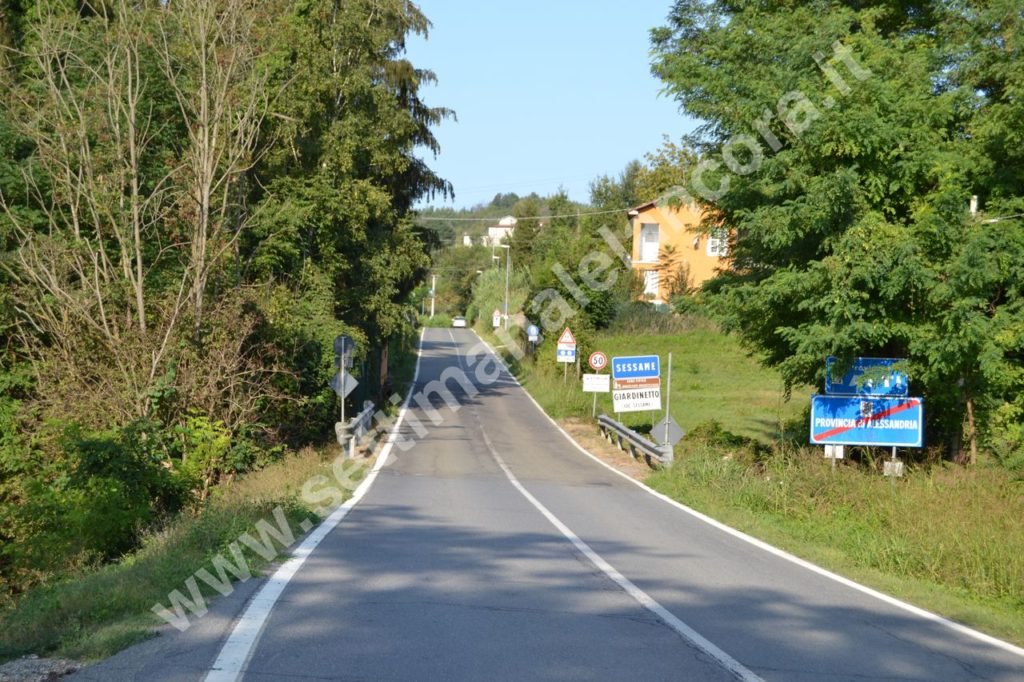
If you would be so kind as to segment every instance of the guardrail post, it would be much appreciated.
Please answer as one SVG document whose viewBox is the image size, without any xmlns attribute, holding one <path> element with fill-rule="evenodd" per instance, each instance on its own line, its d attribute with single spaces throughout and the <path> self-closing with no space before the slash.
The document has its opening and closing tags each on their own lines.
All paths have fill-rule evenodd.
<svg viewBox="0 0 1024 682">
<path fill-rule="evenodd" d="M 354 458 L 356 446 L 362 444 L 363 438 L 369 431 L 369 425 L 374 414 L 375 404 L 371 401 L 364 401 L 363 410 L 348 423 L 339 422 L 334 425 L 338 442 L 347 458 Z"/>
<path fill-rule="evenodd" d="M 674 446 L 668 444 L 664 444 L 658 447 L 661 451 L 659 459 L 663 466 L 670 467 L 674 461 Z"/>
<path fill-rule="evenodd" d="M 335 430 L 338 444 L 342 447 L 343 452 L 347 451 L 348 445 L 352 439 L 349 430 L 349 426 L 342 422 L 335 422 Z"/>
</svg>

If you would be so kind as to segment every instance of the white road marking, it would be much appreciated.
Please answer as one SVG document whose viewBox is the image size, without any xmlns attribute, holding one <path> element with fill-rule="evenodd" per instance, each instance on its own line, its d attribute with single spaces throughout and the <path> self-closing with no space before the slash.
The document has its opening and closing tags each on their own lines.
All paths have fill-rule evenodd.
<svg viewBox="0 0 1024 682">
<path fill-rule="evenodd" d="M 385 465 L 405 416 L 419 376 L 423 333 L 421 330 L 421 342 L 417 350 L 417 360 L 413 381 L 386 443 L 377 457 L 370 472 L 353 493 L 352 497 L 339 507 L 310 534 L 303 541 L 288 560 L 283 563 L 269 580 L 256 594 L 228 637 L 206 677 L 206 682 L 234 682 L 240 678 L 262 633 L 271 612 L 281 594 L 307 558 L 319 544 L 348 514 L 364 497 Z"/>
<path fill-rule="evenodd" d="M 893 606 L 1010 653 L 1024 657 L 1024 648 L 1012 644 L 898 599 L 844 577 L 780 549 L 720 522 L 653 489 L 603 461 L 584 448 L 550 416 L 522 385 L 489 343 L 476 335 L 502 365 L 505 371 L 535 406 L 570 443 L 583 454 L 610 471 L 664 502 L 734 537 L 785 560 Z"/>
<path fill-rule="evenodd" d="M 474 411 L 474 415 L 488 450 L 511 484 L 534 507 L 582 554 L 611 580 L 644 608 L 653 613 L 669 627 L 694 646 L 713 658 L 738 679 L 747 682 L 763 682 L 761 678 L 685 623 L 623 575 L 587 544 L 524 487 L 510 469 L 490 439 L 478 414 Z M 464 365 L 457 343 L 449 329 L 460 367 Z"/>
</svg>

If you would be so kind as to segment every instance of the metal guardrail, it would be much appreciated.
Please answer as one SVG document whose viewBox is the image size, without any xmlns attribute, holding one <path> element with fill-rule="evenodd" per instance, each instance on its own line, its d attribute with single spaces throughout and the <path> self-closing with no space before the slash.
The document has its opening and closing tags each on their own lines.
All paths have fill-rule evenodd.
<svg viewBox="0 0 1024 682">
<path fill-rule="evenodd" d="M 643 459 L 651 468 L 671 465 L 674 459 L 673 446 L 668 444 L 660 445 L 652 442 L 626 426 L 602 413 L 598 418 L 598 423 L 602 433 L 606 439 L 615 444 L 622 451 L 628 450 L 635 459 Z"/>
<path fill-rule="evenodd" d="M 338 442 L 346 451 L 348 458 L 354 457 L 356 446 L 362 444 L 363 440 L 369 432 L 376 407 L 372 401 L 364 401 L 363 410 L 347 423 L 337 422 L 335 426 Z"/>
</svg>

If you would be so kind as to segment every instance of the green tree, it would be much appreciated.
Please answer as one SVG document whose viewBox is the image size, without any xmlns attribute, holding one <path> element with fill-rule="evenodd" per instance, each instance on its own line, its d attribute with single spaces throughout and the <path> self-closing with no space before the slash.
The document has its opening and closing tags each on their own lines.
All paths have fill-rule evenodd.
<svg viewBox="0 0 1024 682">
<path fill-rule="evenodd" d="M 638 205 L 644 201 L 644 190 L 639 183 L 646 170 L 639 160 L 632 160 L 615 178 L 605 175 L 599 177 L 590 183 L 590 202 L 593 209 L 610 211 L 631 208 Z"/>
<path fill-rule="evenodd" d="M 437 274 L 436 311 L 452 315 L 461 315 L 465 313 L 472 299 L 473 286 L 481 272 L 492 268 L 492 249 L 480 245 L 468 247 L 456 246 L 435 252 L 432 271 Z"/>
<path fill-rule="evenodd" d="M 515 205 L 519 201 L 520 197 L 515 192 L 511 192 L 507 193 L 497 193 L 490 203 L 490 206 L 494 208 L 504 209 L 508 209 Z"/>
<path fill-rule="evenodd" d="M 694 169 L 697 159 L 689 144 L 676 144 L 666 138 L 660 148 L 656 151 L 645 155 L 645 164 L 639 168 L 634 182 L 638 203 L 657 200 L 677 189 L 685 190 L 688 183 L 688 176 Z M 686 197 L 681 195 L 675 198 L 681 201 Z"/>
<path fill-rule="evenodd" d="M 242 255 L 255 266 L 254 277 L 289 277 L 307 259 L 328 273 L 334 285 L 337 314 L 358 323 L 369 336 L 384 343 L 408 323 L 407 297 L 422 278 L 429 264 L 422 232 L 412 227 L 411 205 L 421 197 L 450 193 L 450 185 L 437 176 L 414 152 L 420 147 L 438 151 L 431 128 L 452 115 L 447 109 L 426 106 L 419 97 L 419 88 L 435 79 L 431 72 L 416 68 L 403 56 L 407 34 L 425 34 L 430 23 L 415 6 L 402 0 L 339 3 L 322 1 L 288 3 L 266 59 L 278 85 L 294 94 L 277 102 L 278 109 L 264 134 L 277 142 L 256 171 L 267 191 L 257 198 L 257 226 Z M 380 371 L 386 377 L 386 354 Z"/>
<path fill-rule="evenodd" d="M 437 236 L 412 224 L 413 202 L 451 189 L 417 154 L 419 149 L 438 150 L 431 130 L 451 112 L 423 104 L 418 91 L 434 77 L 403 58 L 407 35 L 426 32 L 429 23 L 414 5 L 403 0 L 360 0 L 344 3 L 309 0 L 186 0 L 171 2 L 24 0 L 0 5 L 0 390 L 0 510 L 18 526 L 0 529 L 0 577 L 21 583 L 43 577 L 25 552 L 47 553 L 46 570 L 71 563 L 79 550 L 59 522 L 65 509 L 85 526 L 109 516 L 90 551 L 104 557 L 131 547 L 139 527 L 174 507 L 156 503 L 153 491 L 171 480 L 174 494 L 205 496 L 211 485 L 273 457 L 282 442 L 299 444 L 326 434 L 335 411 L 326 382 L 332 371 L 331 339 L 343 331 L 360 340 L 360 347 L 388 348 L 388 339 L 409 328 L 408 294 L 425 273 Z M 34 545 L 33 528 L 54 529 Z M 157 483 L 136 485 L 144 473 Z M 386 379 L 386 350 L 378 374 Z"/>
<path fill-rule="evenodd" d="M 886 355 L 909 358 L 915 390 L 922 390 L 929 404 L 929 442 L 945 444 L 957 457 L 965 424 L 972 453 L 981 426 L 1019 401 L 1021 359 L 1019 264 L 1024 262 L 1018 218 L 989 224 L 967 212 L 970 195 L 979 195 L 989 215 L 1021 210 L 1019 147 L 996 142 L 1019 134 L 1021 50 L 1012 48 L 1022 20 L 1015 3 L 842 2 L 819 0 L 803 4 L 682 0 L 675 3 L 667 26 L 654 31 L 654 70 L 686 112 L 705 122 L 694 139 L 702 159 L 686 177 L 688 190 L 707 204 L 709 228 L 723 224 L 733 229 L 733 271 L 709 283 L 725 320 L 770 364 L 779 367 L 788 382 L 821 382 L 824 356 Z"/>
<path fill-rule="evenodd" d="M 517 221 L 515 229 L 510 240 L 512 255 L 516 262 L 525 264 L 531 262 L 535 243 L 540 232 L 543 219 L 539 217 L 544 213 L 544 205 L 541 199 L 535 195 L 518 200 L 513 208 L 513 215 Z"/>
</svg>

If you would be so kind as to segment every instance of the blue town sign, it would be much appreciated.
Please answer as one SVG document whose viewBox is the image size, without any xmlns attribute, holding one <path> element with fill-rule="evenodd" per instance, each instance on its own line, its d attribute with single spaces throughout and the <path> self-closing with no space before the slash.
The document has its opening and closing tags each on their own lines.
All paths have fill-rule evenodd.
<svg viewBox="0 0 1024 682">
<path fill-rule="evenodd" d="M 660 377 L 660 358 L 657 354 L 647 356 L 638 356 L 616 357 L 612 358 L 612 375 L 614 379 L 624 379 L 655 378 Z"/>
<path fill-rule="evenodd" d="M 905 397 L 836 396 L 814 395 L 812 399 L 811 411 L 810 442 L 816 445 L 854 445 L 919 448 L 923 446 L 924 406 L 921 398 Z"/>
</svg>

